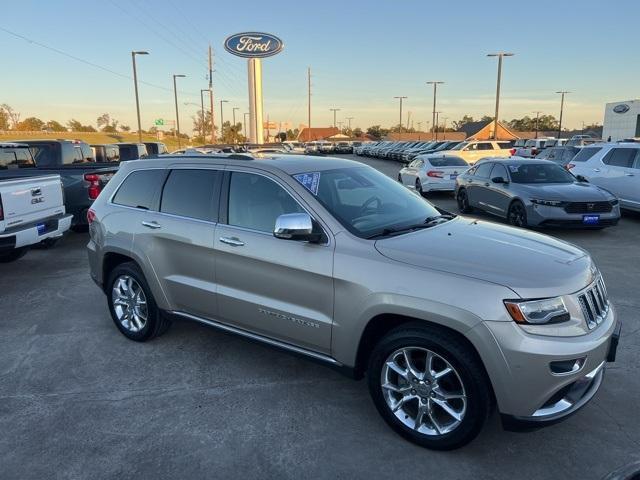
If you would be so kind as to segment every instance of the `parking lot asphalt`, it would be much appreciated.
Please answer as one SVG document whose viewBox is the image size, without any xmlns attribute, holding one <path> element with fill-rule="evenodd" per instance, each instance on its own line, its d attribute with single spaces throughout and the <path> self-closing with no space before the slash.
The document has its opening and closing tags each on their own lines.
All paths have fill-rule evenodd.
<svg viewBox="0 0 640 480">
<path fill-rule="evenodd" d="M 33 250 L 17 262 L 0 266 L 0 479 L 87 478 L 321 478 L 552 479 L 565 478 L 596 479 L 621 466 L 640 459 L 640 295 L 640 215 L 625 215 L 617 227 L 592 232 L 555 230 L 546 232 L 588 249 L 602 270 L 611 298 L 624 322 L 617 362 L 609 366 L 601 391 L 583 410 L 559 425 L 528 433 L 503 432 L 496 414 L 475 442 L 454 452 L 433 452 L 406 442 L 386 426 L 371 402 L 364 381 L 356 382 L 315 363 L 192 323 L 178 322 L 163 336 L 143 345 L 128 340 L 118 332 L 109 316 L 105 297 L 89 278 L 85 249 L 87 234 L 68 234 L 53 250 Z M 359 159 L 395 177 L 400 165 L 378 160 Z M 452 196 L 441 194 L 427 197 L 439 206 L 457 212 Z"/>
</svg>

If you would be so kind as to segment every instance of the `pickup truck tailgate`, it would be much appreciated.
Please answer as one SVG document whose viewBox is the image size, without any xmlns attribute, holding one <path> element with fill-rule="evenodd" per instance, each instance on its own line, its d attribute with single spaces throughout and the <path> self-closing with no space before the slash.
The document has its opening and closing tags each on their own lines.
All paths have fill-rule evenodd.
<svg viewBox="0 0 640 480">
<path fill-rule="evenodd" d="M 4 215 L 5 228 L 10 228 L 17 225 L 33 222 L 47 217 L 61 214 L 65 211 L 62 185 L 59 174 L 6 180 L 0 181 L 0 198 Z"/>
</svg>

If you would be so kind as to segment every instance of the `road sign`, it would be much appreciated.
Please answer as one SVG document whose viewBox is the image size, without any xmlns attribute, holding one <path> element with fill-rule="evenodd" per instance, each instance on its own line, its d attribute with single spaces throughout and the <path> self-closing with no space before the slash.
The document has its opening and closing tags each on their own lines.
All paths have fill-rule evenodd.
<svg viewBox="0 0 640 480">
<path fill-rule="evenodd" d="M 155 125 L 158 126 L 164 126 L 164 119 L 156 119 L 154 122 Z"/>
</svg>

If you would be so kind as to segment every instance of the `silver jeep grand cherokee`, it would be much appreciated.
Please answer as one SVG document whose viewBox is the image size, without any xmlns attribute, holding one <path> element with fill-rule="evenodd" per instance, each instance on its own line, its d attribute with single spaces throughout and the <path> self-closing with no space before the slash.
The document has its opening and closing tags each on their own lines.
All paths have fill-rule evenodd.
<svg viewBox="0 0 640 480">
<path fill-rule="evenodd" d="M 173 318 L 190 319 L 320 361 L 360 378 L 366 375 L 372 399 L 385 421 L 400 434 L 423 447 L 452 450 L 477 436 L 495 403 L 508 427 L 548 424 L 574 413 L 593 397 L 603 380 L 605 362 L 614 360 L 620 328 L 601 275 L 586 251 L 544 235 L 445 213 L 375 169 L 344 159 L 291 156 L 252 160 L 201 156 L 193 158 L 183 156 L 123 163 L 89 211 L 90 235 L 88 250 L 92 279 L 105 291 L 111 316 L 119 330 L 131 340 L 146 341 L 164 332 Z"/>
</svg>

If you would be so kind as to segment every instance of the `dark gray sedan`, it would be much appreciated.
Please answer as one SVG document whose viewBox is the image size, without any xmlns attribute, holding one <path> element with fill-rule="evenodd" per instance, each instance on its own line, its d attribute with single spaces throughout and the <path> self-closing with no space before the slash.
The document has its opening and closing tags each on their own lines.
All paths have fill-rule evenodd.
<svg viewBox="0 0 640 480">
<path fill-rule="evenodd" d="M 615 225 L 620 217 L 619 201 L 613 194 L 606 190 L 578 179 L 556 163 L 545 160 L 513 158 L 509 159 L 494 159 L 490 158 L 478 164 L 456 178 L 456 198 L 460 212 L 467 213 L 476 208 L 507 219 L 510 224 L 521 227 L 532 226 L 550 226 L 600 228 Z"/>
</svg>

